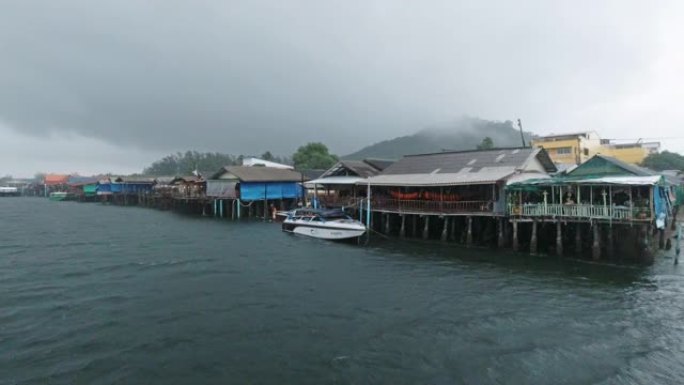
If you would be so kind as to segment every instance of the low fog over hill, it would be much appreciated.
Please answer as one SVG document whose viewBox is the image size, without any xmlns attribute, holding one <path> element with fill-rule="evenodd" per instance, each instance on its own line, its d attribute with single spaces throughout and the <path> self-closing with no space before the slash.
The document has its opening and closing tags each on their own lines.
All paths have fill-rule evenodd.
<svg viewBox="0 0 684 385">
<path fill-rule="evenodd" d="M 437 152 L 444 150 L 460 150 L 475 149 L 484 137 L 489 137 L 493 140 L 495 147 L 508 147 L 521 145 L 520 133 L 512 121 L 492 121 L 476 118 L 466 117 L 453 122 L 433 126 L 422 130 L 412 135 L 399 137 L 376 143 L 344 157 L 348 159 L 378 158 L 397 159 L 409 154 Z M 525 133 L 526 141 L 529 145 L 530 133 Z"/>
</svg>

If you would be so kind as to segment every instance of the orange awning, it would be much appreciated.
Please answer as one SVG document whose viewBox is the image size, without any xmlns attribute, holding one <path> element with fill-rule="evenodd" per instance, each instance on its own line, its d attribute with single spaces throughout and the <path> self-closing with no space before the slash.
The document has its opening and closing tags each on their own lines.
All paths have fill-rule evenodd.
<svg viewBox="0 0 684 385">
<path fill-rule="evenodd" d="M 44 178 L 44 184 L 47 185 L 55 185 L 66 184 L 68 180 L 69 176 L 68 175 L 52 174 L 46 174 Z"/>
</svg>

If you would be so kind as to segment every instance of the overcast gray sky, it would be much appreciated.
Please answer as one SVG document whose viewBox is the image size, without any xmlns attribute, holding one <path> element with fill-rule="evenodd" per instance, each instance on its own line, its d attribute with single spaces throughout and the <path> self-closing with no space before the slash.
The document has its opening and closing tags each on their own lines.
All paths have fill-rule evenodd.
<svg viewBox="0 0 684 385">
<path fill-rule="evenodd" d="M 427 126 L 468 115 L 495 120 L 522 118 L 526 129 L 542 134 L 594 128 L 605 138 L 662 138 L 666 148 L 683 152 L 684 49 L 683 1 L 423 1 L 373 0 L 311 1 L 184 1 L 0 0 L 0 174 L 31 176 L 35 172 L 135 172 L 166 153 L 189 149 L 254 154 L 269 150 L 277 154 L 291 154 L 302 142 L 323 140 L 335 153 L 346 154 L 373 142 L 411 133 Z"/>
</svg>

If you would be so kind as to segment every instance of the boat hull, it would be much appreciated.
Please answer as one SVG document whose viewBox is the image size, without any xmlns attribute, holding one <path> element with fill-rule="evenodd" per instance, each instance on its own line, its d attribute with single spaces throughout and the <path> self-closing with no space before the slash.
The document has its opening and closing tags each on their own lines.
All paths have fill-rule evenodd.
<svg viewBox="0 0 684 385">
<path fill-rule="evenodd" d="M 326 225 L 318 225 L 295 223 L 285 221 L 282 227 L 283 231 L 310 237 L 328 240 L 345 240 L 357 238 L 363 235 L 367 230 L 363 227 L 342 226 Z"/>
<path fill-rule="evenodd" d="M 19 196 L 20 194 L 18 188 L 14 187 L 0 187 L 0 197 L 7 196 Z"/>
<path fill-rule="evenodd" d="M 49 200 L 54 201 L 62 201 L 67 200 L 68 196 L 67 193 L 59 192 L 54 192 L 49 194 Z"/>
</svg>

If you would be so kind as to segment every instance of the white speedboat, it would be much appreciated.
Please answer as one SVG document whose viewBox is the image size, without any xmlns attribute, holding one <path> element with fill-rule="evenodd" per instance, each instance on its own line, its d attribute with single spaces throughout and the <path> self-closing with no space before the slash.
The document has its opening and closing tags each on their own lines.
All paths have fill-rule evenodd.
<svg viewBox="0 0 684 385">
<path fill-rule="evenodd" d="M 17 187 L 0 187 L 0 196 L 16 196 L 20 195 Z"/>
<path fill-rule="evenodd" d="M 289 213 L 282 225 L 282 231 L 299 234 L 321 239 L 332 240 L 342 240 L 358 238 L 366 232 L 366 226 L 362 223 L 353 219 L 340 210 L 297 209 Z"/>
</svg>

